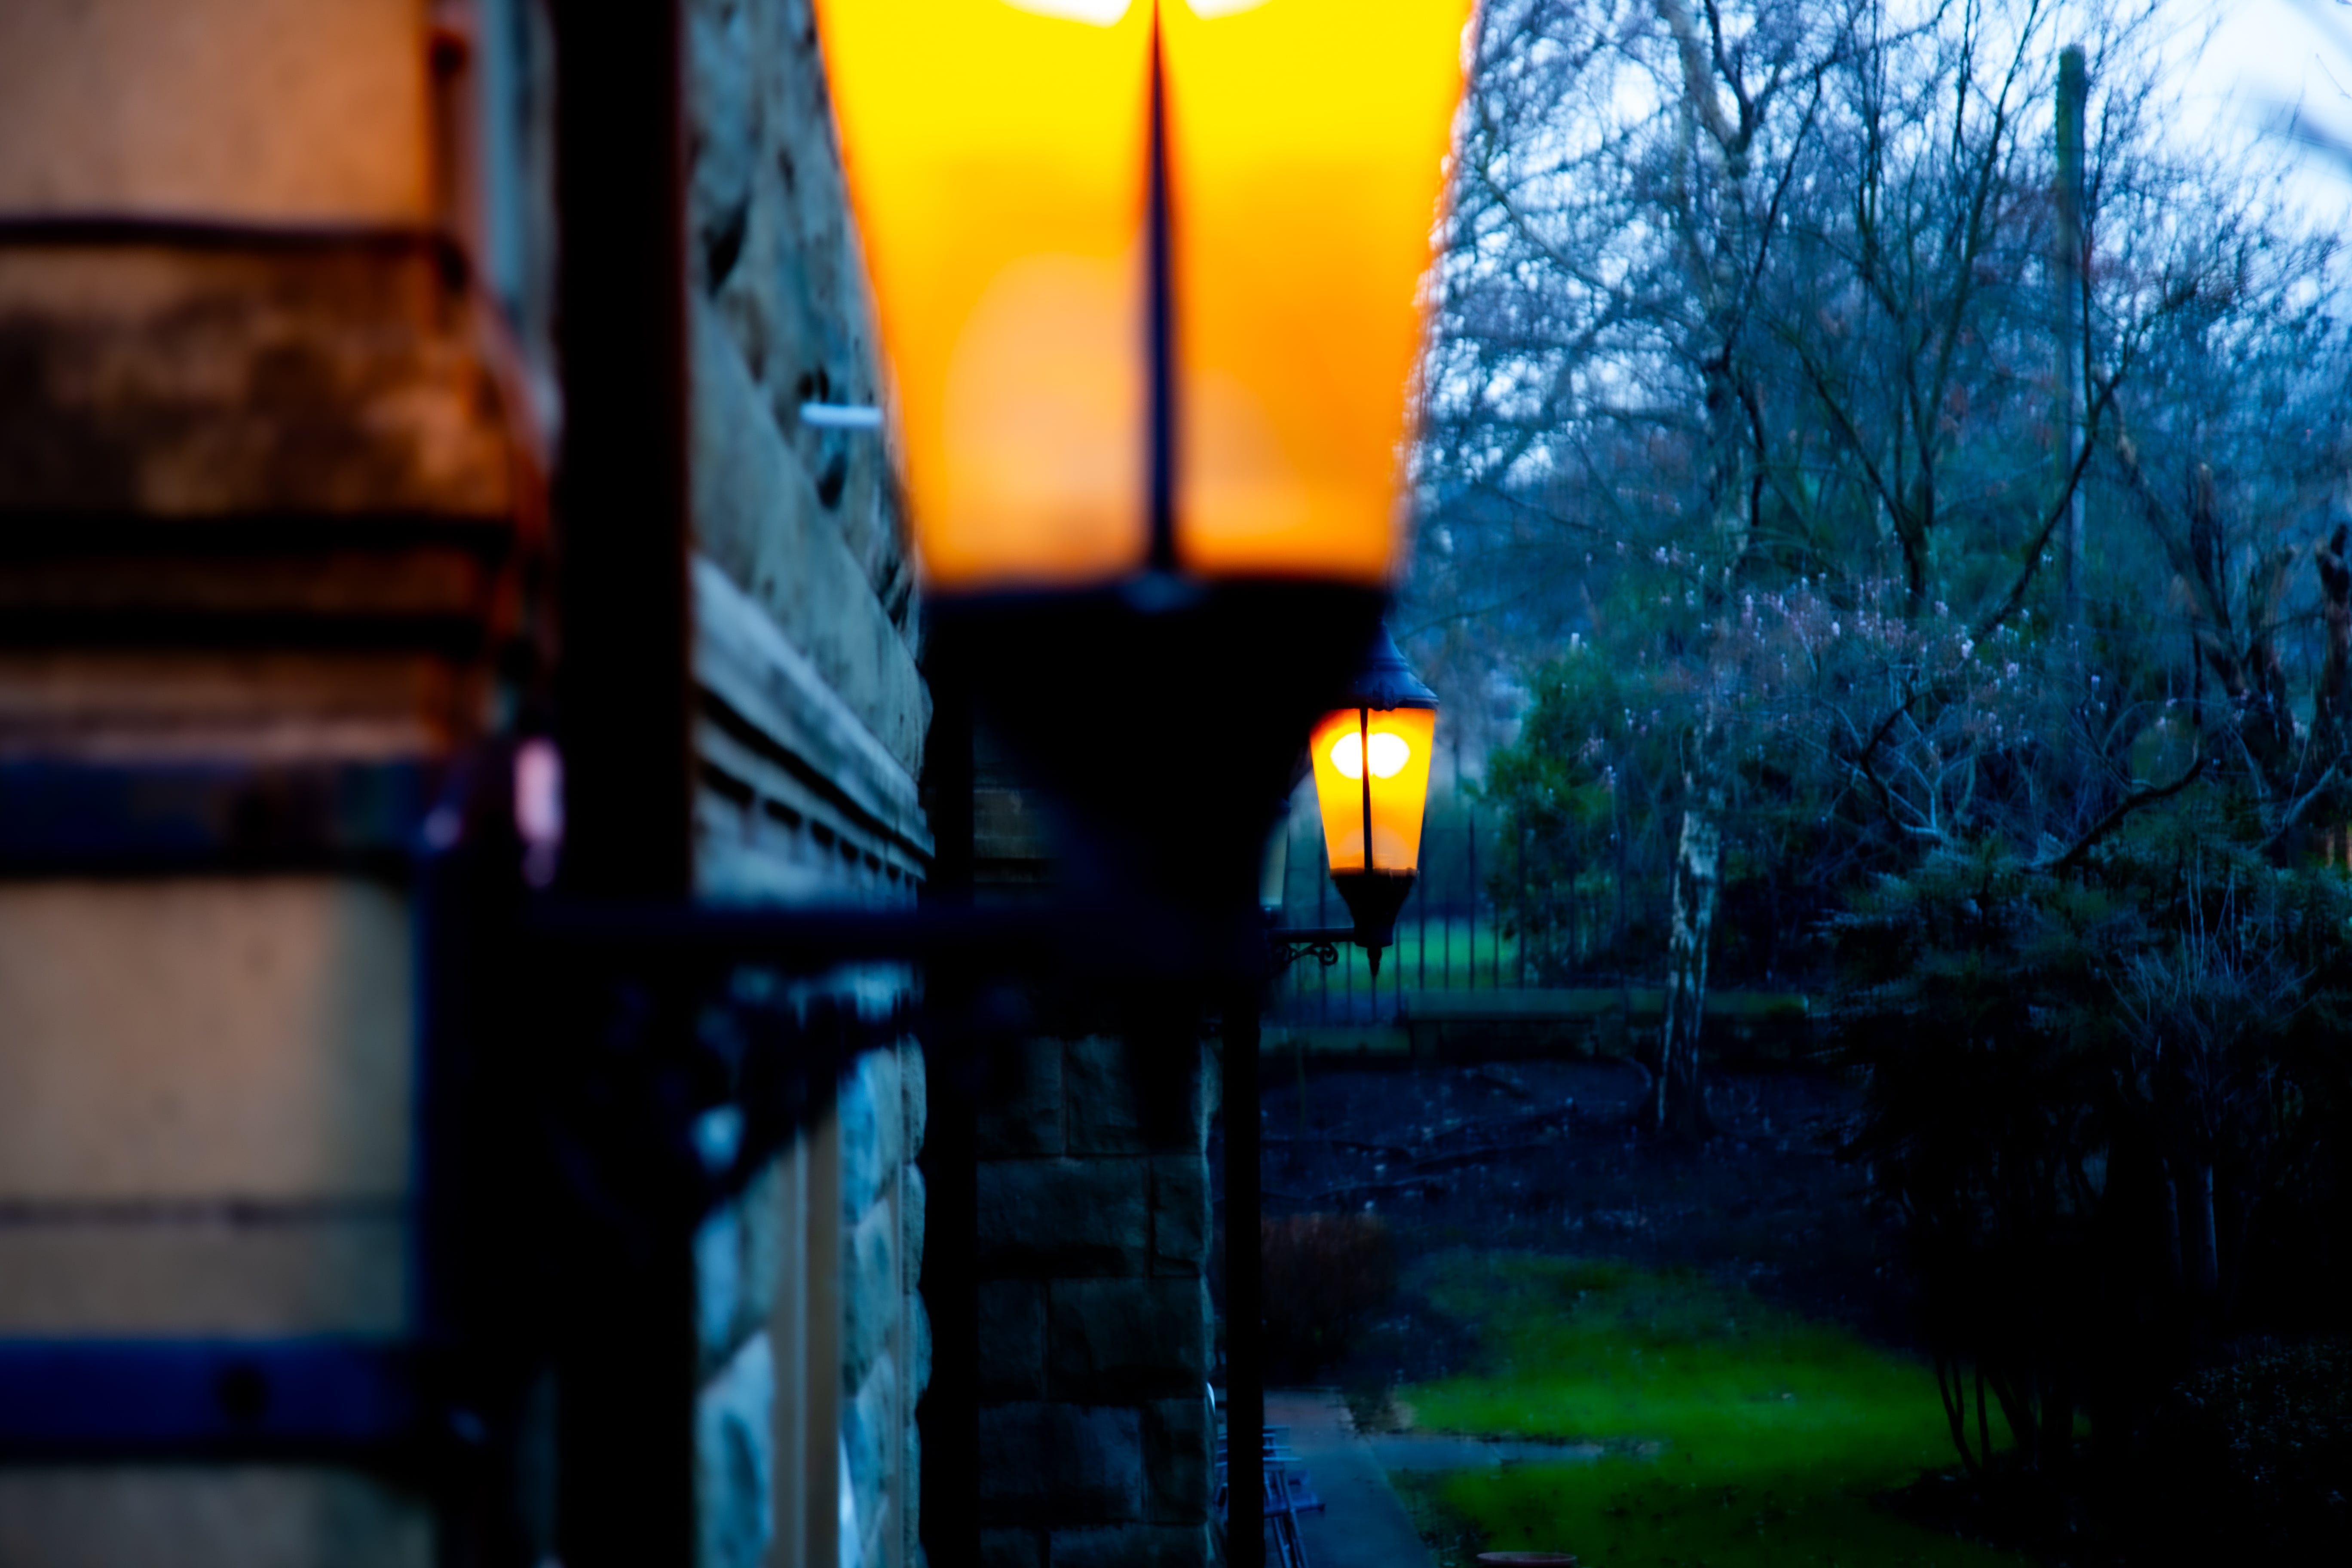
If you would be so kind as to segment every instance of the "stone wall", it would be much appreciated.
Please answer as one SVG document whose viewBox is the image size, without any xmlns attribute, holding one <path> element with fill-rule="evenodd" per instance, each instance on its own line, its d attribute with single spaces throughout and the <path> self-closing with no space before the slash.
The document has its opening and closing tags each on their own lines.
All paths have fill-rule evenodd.
<svg viewBox="0 0 2352 1568">
<path fill-rule="evenodd" d="M 1210 1560 L 1208 1510 L 1213 1425 L 1206 1394 L 1213 1325 L 1204 1274 L 1212 1226 L 1204 1143 L 1215 1093 L 1213 1060 L 1197 1046 L 1176 1047 L 1176 1059 L 1146 1060 L 1138 1044 L 1094 1036 L 1074 1040 L 1036 1039 L 1001 1064 L 978 1115 L 982 1561 L 991 1568 L 1202 1564 Z"/>
<path fill-rule="evenodd" d="M 871 331 L 807 0 L 688 0 L 688 21 L 693 570 L 698 718 L 697 878 L 703 896 L 724 900 L 907 904 L 927 874 L 932 846 L 916 791 L 930 705 L 916 665 L 916 602 L 886 449 L 877 435 L 808 427 L 798 416 L 803 402 L 872 404 L 878 395 Z M 919 1455 L 914 1412 L 929 1377 L 929 1322 L 915 1289 L 922 1253 L 924 1063 L 919 1047 L 909 1042 L 864 1054 L 840 1079 L 832 1113 L 704 1226 L 697 1244 L 702 1392 L 697 1426 L 701 1564 L 896 1568 L 919 1562 Z M 875 1014 L 887 1013 L 905 984 L 902 973 L 869 969 L 809 987 Z"/>
<path fill-rule="evenodd" d="M 696 1426 L 701 1568 L 817 1563 L 852 1568 L 919 1563 L 919 1446 L 912 1411 L 929 1377 L 929 1322 L 914 1289 L 923 1244 L 924 1194 L 913 1160 L 923 1141 L 924 1057 L 913 1042 L 864 1054 L 840 1081 L 835 1116 L 767 1167 L 737 1201 L 709 1216 L 696 1237 L 700 1393 Z"/>
</svg>

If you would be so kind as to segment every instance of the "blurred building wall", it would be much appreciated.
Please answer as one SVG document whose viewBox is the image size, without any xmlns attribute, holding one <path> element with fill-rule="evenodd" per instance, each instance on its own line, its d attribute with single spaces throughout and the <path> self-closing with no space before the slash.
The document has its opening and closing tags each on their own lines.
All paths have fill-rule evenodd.
<svg viewBox="0 0 2352 1568">
<path fill-rule="evenodd" d="M 428 771 L 493 728 L 489 648 L 516 544 L 518 420 L 444 251 L 435 170 L 449 129 L 437 115 L 426 18 L 416 0 L 31 0 L 0 9 L 0 1326 L 7 1339 L 235 1343 L 329 1336 L 394 1342 L 412 1330 L 415 1023 L 405 837 Z M 430 1500 L 379 1474 L 258 1462 L 215 1469 L 93 1458 L 0 1469 L 0 1562 L 424 1564 L 436 1544 Z"/>
<path fill-rule="evenodd" d="M 541 0 L 22 0 L 0 7 L 0 1355 L 57 1344 L 399 1346 L 420 1327 L 420 955 L 431 934 L 415 869 L 436 800 L 545 722 L 546 475 L 561 418 L 553 359 L 552 35 Z M 913 581 L 879 438 L 803 425 L 802 403 L 876 401 L 872 340 L 805 0 L 687 0 L 698 883 L 709 899 L 907 903 L 927 873 L 931 844 L 915 791 L 929 704 L 917 668 Z M 923 1058 L 905 1041 L 857 1059 L 826 1113 L 697 1237 L 698 1558 L 707 1564 L 913 1563 L 919 1531 L 914 1413 L 929 1358 L 921 1303 Z M 442 1559 L 532 1562 L 547 1543 L 547 1486 L 528 1430 L 504 1431 L 489 1500 L 416 1467 L 236 1449 L 234 1460 L 84 1450 L 0 1456 L 0 1563 L 421 1564 Z M 905 981 L 886 968 L 837 981 L 853 1005 L 887 1010 Z"/>
</svg>

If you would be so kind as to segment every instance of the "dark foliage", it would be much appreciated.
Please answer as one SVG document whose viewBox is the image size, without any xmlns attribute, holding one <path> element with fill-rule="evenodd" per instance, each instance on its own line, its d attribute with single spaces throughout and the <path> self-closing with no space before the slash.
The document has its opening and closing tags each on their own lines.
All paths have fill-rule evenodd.
<svg viewBox="0 0 2352 1568">
<path fill-rule="evenodd" d="M 1974 1474 L 2006 1468 L 2063 1489 L 2084 1457 L 2112 1475 L 2144 1465 L 2157 1439 L 2158 1398 L 2246 1327 L 2324 1321 L 2344 1277 L 2345 1179 L 2334 1142 L 2352 1084 L 2339 1030 L 2352 980 L 2342 953 L 2352 899 L 2334 872 L 2280 869 L 2211 831 L 2218 824 L 2187 812 L 2105 846 L 2077 875 L 2053 875 L 1994 847 L 1934 855 L 1909 877 L 1888 879 L 1833 925 L 1844 982 L 1838 1010 L 1843 1059 L 1868 1074 L 1867 1110 L 1847 1153 L 1868 1167 L 1876 1194 L 1897 1213 L 1957 1449 Z"/>
</svg>

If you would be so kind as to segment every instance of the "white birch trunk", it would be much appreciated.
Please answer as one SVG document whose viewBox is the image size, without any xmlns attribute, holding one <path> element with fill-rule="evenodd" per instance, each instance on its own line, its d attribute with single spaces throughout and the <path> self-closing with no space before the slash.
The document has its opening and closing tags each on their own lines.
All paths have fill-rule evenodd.
<svg viewBox="0 0 2352 1568">
<path fill-rule="evenodd" d="M 1719 881 L 1720 832 L 1712 812 L 1694 807 L 1684 814 L 1675 875 L 1667 984 L 1655 1085 L 1655 1129 L 1674 1136 L 1702 1136 L 1709 1130 L 1701 1090 L 1697 1049 L 1704 1010 L 1712 923 Z"/>
</svg>

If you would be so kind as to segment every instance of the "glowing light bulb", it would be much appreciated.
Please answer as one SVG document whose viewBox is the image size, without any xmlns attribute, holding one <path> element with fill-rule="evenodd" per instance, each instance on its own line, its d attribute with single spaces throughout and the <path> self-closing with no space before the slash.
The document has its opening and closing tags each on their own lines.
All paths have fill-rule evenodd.
<svg viewBox="0 0 2352 1568">
<path fill-rule="evenodd" d="M 1076 21 L 1097 26 L 1109 26 L 1121 20 L 1132 0 L 1005 0 L 1013 8 L 1052 18 Z"/>
<path fill-rule="evenodd" d="M 1412 755 L 1410 743 L 1402 736 L 1384 732 L 1371 735 L 1370 747 L 1371 775 L 1378 780 L 1392 778 L 1404 769 Z M 1364 743 L 1360 734 L 1343 734 L 1334 744 L 1329 754 L 1334 767 L 1345 779 L 1359 780 L 1362 777 Z"/>
</svg>

